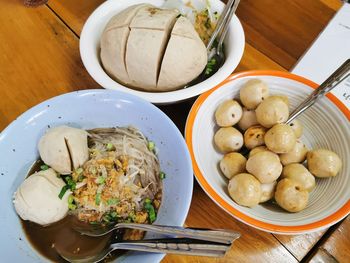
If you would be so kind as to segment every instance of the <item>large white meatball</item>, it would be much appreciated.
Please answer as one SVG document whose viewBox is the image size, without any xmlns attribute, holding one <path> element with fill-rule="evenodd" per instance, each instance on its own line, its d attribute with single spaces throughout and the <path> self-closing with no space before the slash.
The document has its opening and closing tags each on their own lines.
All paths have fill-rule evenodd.
<svg viewBox="0 0 350 263">
<path fill-rule="evenodd" d="M 88 134 L 85 130 L 74 128 L 66 126 L 60 126 L 53 128 L 49 129 L 41 138 L 38 145 L 39 152 L 40 156 L 44 163 L 48 165 L 61 174 L 70 174 L 72 171 L 72 167 L 75 169 L 81 166 L 88 160 L 89 156 L 88 144 L 87 140 Z"/>
<path fill-rule="evenodd" d="M 65 184 L 63 180 L 57 176 L 56 172 L 52 169 L 46 170 L 35 173 L 24 180 L 17 190 L 14 196 L 14 206 L 18 214 L 22 219 L 31 221 L 41 225 L 47 225 L 58 221 L 64 218 L 68 211 L 68 198 L 70 191 L 66 192 L 62 199 L 59 198 L 59 194 L 62 188 Z"/>
</svg>

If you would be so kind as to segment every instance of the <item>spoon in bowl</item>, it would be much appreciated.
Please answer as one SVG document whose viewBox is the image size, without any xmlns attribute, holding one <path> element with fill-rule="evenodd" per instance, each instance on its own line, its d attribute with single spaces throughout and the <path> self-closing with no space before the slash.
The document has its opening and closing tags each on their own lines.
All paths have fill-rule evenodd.
<svg viewBox="0 0 350 263">
<path fill-rule="evenodd" d="M 184 88 L 187 88 L 194 85 L 199 83 L 208 78 L 217 72 L 224 63 L 225 61 L 224 47 L 224 43 L 223 43 L 233 16 L 239 4 L 240 0 L 229 0 L 220 16 L 214 31 L 211 36 L 207 45 L 208 63 L 202 73 L 198 77 L 187 84 Z M 217 43 L 216 47 L 213 47 L 215 43 Z"/>
<path fill-rule="evenodd" d="M 291 113 L 287 121 L 285 122 L 288 124 L 294 120 L 294 119 L 313 105 L 322 97 L 332 90 L 333 89 L 344 80 L 348 78 L 350 75 L 350 59 L 347 59 L 332 75 L 328 78 L 317 88 L 302 102 L 298 105 L 296 109 Z"/>
</svg>

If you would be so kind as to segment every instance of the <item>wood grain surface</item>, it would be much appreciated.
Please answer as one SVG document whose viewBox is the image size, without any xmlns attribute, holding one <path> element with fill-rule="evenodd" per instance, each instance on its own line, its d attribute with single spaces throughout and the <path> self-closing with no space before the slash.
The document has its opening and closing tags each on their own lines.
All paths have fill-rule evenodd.
<svg viewBox="0 0 350 263">
<path fill-rule="evenodd" d="M 23 1 L 17 0 L 10 1 L 0 0 L 0 33 L 2 37 L 0 44 L 0 131 L 4 128 L 22 112 L 44 100 L 63 93 L 80 89 L 95 88 L 100 87 L 88 74 L 82 64 L 79 53 L 79 36 L 83 25 L 90 14 L 104 0 L 50 0 L 48 4 L 37 8 L 27 8 L 22 5 Z M 235 72 L 257 69 L 290 70 L 296 62 L 332 17 L 341 4 L 339 0 L 242 0 L 236 14 L 241 21 L 246 35 L 245 53 Z M 250 227 L 232 218 L 211 201 L 199 186 L 195 183 L 194 194 L 186 225 L 195 227 L 226 228 L 238 231 L 243 235 L 236 242 L 225 258 L 217 259 L 202 257 L 188 257 L 169 255 L 164 258 L 163 262 L 293 262 L 305 260 L 318 263 L 323 258 L 347 262 L 350 254 L 350 222 L 349 218 L 342 222 L 336 229 L 326 230 L 307 235 L 290 236 L 269 234 Z M 159 107 L 174 121 L 181 131 L 183 131 L 187 114 L 195 99 L 179 104 Z"/>
</svg>

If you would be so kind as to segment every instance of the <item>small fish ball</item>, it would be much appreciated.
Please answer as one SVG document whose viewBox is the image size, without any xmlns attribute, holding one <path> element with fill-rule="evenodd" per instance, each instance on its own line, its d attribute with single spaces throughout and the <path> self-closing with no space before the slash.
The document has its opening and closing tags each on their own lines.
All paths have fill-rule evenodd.
<svg viewBox="0 0 350 263">
<path fill-rule="evenodd" d="M 264 139 L 265 134 L 267 130 L 267 129 L 261 126 L 257 125 L 258 126 L 253 126 L 247 129 L 244 134 L 244 144 L 248 149 L 252 149 L 254 148 L 265 144 Z"/>
<path fill-rule="evenodd" d="M 238 123 L 238 127 L 242 130 L 244 131 L 250 127 L 258 124 L 256 116 L 255 110 L 244 108 L 243 109 L 242 116 L 239 122 Z"/>
<path fill-rule="evenodd" d="M 246 173 L 240 173 L 232 178 L 229 182 L 228 186 L 228 190 L 229 194 L 234 201 L 238 204 L 244 206 L 251 207 L 256 206 L 259 202 L 261 195 L 261 188 L 260 183 L 253 175 Z"/>
<path fill-rule="evenodd" d="M 281 174 L 283 166 L 280 162 L 278 155 L 269 151 L 263 151 L 259 152 L 248 158 L 246 165 L 246 170 L 257 178 L 263 184 L 267 183 L 271 183 L 279 178 Z"/>
<path fill-rule="evenodd" d="M 297 140 L 295 145 L 293 149 L 290 151 L 286 153 L 282 154 L 279 155 L 281 162 L 283 165 L 287 165 L 291 163 L 301 163 L 305 161 L 308 150 L 304 143 L 300 140 Z"/>
<path fill-rule="evenodd" d="M 277 181 L 274 181 L 274 182 L 266 184 L 261 184 L 261 197 L 259 203 L 262 203 L 271 200 L 274 196 L 275 190 L 277 183 Z"/>
<path fill-rule="evenodd" d="M 303 131 L 303 127 L 300 121 L 295 119 L 293 121 L 289 123 L 289 125 L 293 130 L 297 138 L 300 138 L 302 135 Z"/>
<path fill-rule="evenodd" d="M 219 165 L 222 172 L 228 179 L 230 179 L 237 174 L 245 172 L 246 161 L 248 161 L 246 159 L 242 154 L 234 152 L 233 152 L 226 154 L 220 162 Z"/>
<path fill-rule="evenodd" d="M 288 106 L 285 102 L 284 100 L 279 97 L 275 96 L 273 96 L 265 99 L 256 109 L 256 115 L 258 123 L 263 126 L 267 128 L 269 128 L 278 123 L 283 123 L 288 120 L 289 114 L 289 110 Z"/>
<path fill-rule="evenodd" d="M 302 187 L 297 182 L 287 178 L 278 182 L 276 189 L 275 195 L 275 199 L 279 206 L 286 210 L 290 212 L 298 212 L 306 208 L 308 202 L 309 196 L 309 195 L 308 191 L 302 189 Z"/>
<path fill-rule="evenodd" d="M 295 146 L 296 142 L 296 137 L 292 129 L 289 125 L 285 124 L 276 124 L 270 129 L 266 132 L 264 139 L 265 139 L 265 143 L 268 149 L 276 153 L 287 153 L 291 151 L 292 151 Z"/>
<path fill-rule="evenodd" d="M 218 130 L 214 136 L 214 142 L 218 150 L 223 153 L 226 153 L 234 151 L 238 151 L 243 145 L 243 135 L 236 129 L 232 127 L 223 127 Z"/>
<path fill-rule="evenodd" d="M 249 158 L 255 154 L 259 152 L 265 151 L 269 151 L 265 145 L 261 145 L 263 146 L 259 146 L 254 148 L 249 152 L 249 156 L 248 156 Z"/>
<path fill-rule="evenodd" d="M 237 101 L 233 100 L 228 100 L 221 103 L 216 110 L 215 114 L 216 124 L 222 127 L 227 127 L 232 126 L 238 123 L 242 116 L 242 108 L 240 104 Z"/>
<path fill-rule="evenodd" d="M 309 151 L 307 155 L 307 163 L 309 171 L 314 175 L 314 176 L 323 178 L 324 177 L 331 177 L 336 176 L 339 172 L 342 166 L 342 162 L 339 156 L 334 152 L 329 150 L 323 149 L 316 149 L 318 150 Z"/>
<path fill-rule="evenodd" d="M 252 79 L 248 81 L 247 81 L 244 86 L 240 89 L 240 99 L 243 105 L 248 109 L 255 109 L 262 101 L 268 97 L 269 91 L 268 86 L 262 81 L 258 79 Z"/>
<path fill-rule="evenodd" d="M 310 192 L 314 189 L 316 184 L 315 179 L 315 178 L 302 164 L 296 163 L 291 163 L 293 164 L 289 164 L 284 167 L 282 173 L 281 178 L 288 178 L 299 183 L 299 184 L 303 190 L 308 190 L 306 191 Z"/>
</svg>

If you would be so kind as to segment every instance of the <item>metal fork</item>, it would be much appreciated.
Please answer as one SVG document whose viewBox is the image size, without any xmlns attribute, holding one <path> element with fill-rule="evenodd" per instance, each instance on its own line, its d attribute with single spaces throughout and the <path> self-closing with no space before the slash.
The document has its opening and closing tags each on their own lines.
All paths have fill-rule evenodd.
<svg viewBox="0 0 350 263">
<path fill-rule="evenodd" d="M 325 95 L 333 89 L 339 84 L 350 76 L 350 59 L 347 59 L 331 76 L 327 79 L 316 89 L 300 104 L 297 107 L 291 114 L 286 122 L 287 124 L 291 122 L 298 116 L 309 108 L 314 104 L 316 103 L 316 101 Z"/>
<path fill-rule="evenodd" d="M 112 225 L 105 227 L 98 225 L 89 226 L 89 227 L 74 226 L 74 229 L 82 234 L 95 237 L 102 236 L 107 234 L 115 230 L 122 229 L 135 229 L 160 234 L 187 238 L 208 241 L 225 244 L 231 244 L 235 239 L 239 238 L 240 234 L 239 233 L 227 230 L 213 230 L 203 229 L 187 228 L 175 226 L 165 226 L 145 224 L 127 223 L 117 223 L 119 224 Z"/>
</svg>

